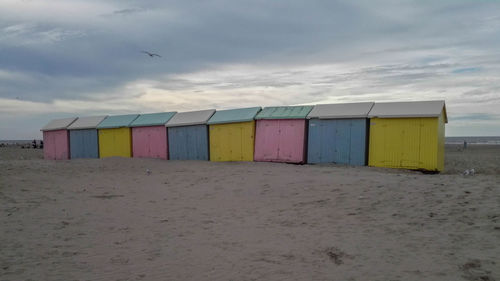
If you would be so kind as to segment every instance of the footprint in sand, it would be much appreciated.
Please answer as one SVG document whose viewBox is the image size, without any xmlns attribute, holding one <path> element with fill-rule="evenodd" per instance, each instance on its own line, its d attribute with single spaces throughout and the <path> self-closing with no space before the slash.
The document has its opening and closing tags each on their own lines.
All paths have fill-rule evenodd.
<svg viewBox="0 0 500 281">
<path fill-rule="evenodd" d="M 482 262 L 477 259 L 473 259 L 460 266 L 460 270 L 463 272 L 463 276 L 466 280 L 475 281 L 492 281 L 496 280 L 494 278 L 490 276 L 491 272 L 482 268 Z"/>
<path fill-rule="evenodd" d="M 337 265 L 340 265 L 344 263 L 344 259 L 353 259 L 353 257 L 347 254 L 341 250 L 335 247 L 330 247 L 325 250 L 326 254 L 330 259 L 332 261 Z"/>
<path fill-rule="evenodd" d="M 121 265 L 128 264 L 130 259 L 126 258 L 119 256 L 115 256 L 110 259 L 110 263 L 115 264 L 123 264 Z"/>
</svg>

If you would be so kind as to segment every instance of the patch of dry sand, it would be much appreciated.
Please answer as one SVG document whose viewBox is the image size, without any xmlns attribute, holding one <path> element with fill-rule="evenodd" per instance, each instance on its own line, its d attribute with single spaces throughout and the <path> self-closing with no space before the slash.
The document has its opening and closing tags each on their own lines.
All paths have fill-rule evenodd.
<svg viewBox="0 0 500 281">
<path fill-rule="evenodd" d="M 439 175 L 426 175 L 416 172 L 389 169 L 327 165 L 294 165 L 267 163 L 223 163 L 110 158 L 63 161 L 43 161 L 39 150 L 24 150 L 23 161 L 13 152 L 0 149 L 0 280 L 385 280 L 500 280 L 500 203 L 499 148 L 486 150 L 447 151 L 447 172 Z M 466 177 L 461 175 L 462 169 L 476 168 L 478 175 Z M 482 167 L 484 156 L 490 160 Z"/>
</svg>

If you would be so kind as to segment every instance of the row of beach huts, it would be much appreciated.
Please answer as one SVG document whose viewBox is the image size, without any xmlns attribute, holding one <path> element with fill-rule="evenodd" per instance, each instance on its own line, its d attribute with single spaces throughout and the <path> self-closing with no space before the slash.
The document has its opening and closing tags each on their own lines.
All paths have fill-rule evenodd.
<svg viewBox="0 0 500 281">
<path fill-rule="evenodd" d="M 328 163 L 442 171 L 444 167 L 444 134 L 447 117 L 444 101 L 418 101 L 412 102 L 323 104 L 308 106 L 257 107 L 225 110 L 206 110 L 186 112 L 174 112 L 69 118 L 53 120 L 43 127 L 44 159 L 104 158 L 113 156 L 157 158 L 175 160 L 245 161 L 263 161 L 293 163 Z"/>
</svg>

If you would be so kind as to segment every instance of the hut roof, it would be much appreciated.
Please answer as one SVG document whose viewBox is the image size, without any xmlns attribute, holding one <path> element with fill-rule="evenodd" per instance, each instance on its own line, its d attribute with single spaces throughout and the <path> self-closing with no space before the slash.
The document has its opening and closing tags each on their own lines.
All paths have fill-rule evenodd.
<svg viewBox="0 0 500 281">
<path fill-rule="evenodd" d="M 72 117 L 70 118 L 56 119 L 52 120 L 41 129 L 41 131 L 47 131 L 58 130 L 67 129 L 69 125 L 71 125 L 74 121 L 78 119 L 77 117 Z"/>
<path fill-rule="evenodd" d="M 177 113 L 166 123 L 166 127 L 185 126 L 206 124 L 210 117 L 215 113 L 215 109 L 211 109 L 207 110 L 195 111 Z"/>
<path fill-rule="evenodd" d="M 313 108 L 313 106 L 281 106 L 277 107 L 267 107 L 262 110 L 256 117 L 257 121 L 259 119 L 305 119 L 309 113 Z"/>
<path fill-rule="evenodd" d="M 244 108 L 218 111 L 212 116 L 208 122 L 208 124 L 215 124 L 234 123 L 250 121 L 254 120 L 254 119 L 257 114 L 261 109 L 261 107 L 253 107 L 249 108 Z"/>
<path fill-rule="evenodd" d="M 114 128 L 129 127 L 132 122 L 140 115 L 137 114 L 131 114 L 127 115 L 123 115 L 109 116 L 104 119 L 97 127 L 97 129 L 105 129 Z"/>
<path fill-rule="evenodd" d="M 136 119 L 131 123 L 130 127 L 151 126 L 155 126 L 164 125 L 177 113 L 175 112 L 164 112 L 162 113 L 141 114 L 137 119 Z"/>
<path fill-rule="evenodd" d="M 375 103 L 367 117 L 386 118 L 393 118 L 426 117 L 439 117 L 444 109 L 445 122 L 448 123 L 444 99 L 434 101 L 421 101 L 399 102 L 395 102 Z"/>
<path fill-rule="evenodd" d="M 88 117 L 80 117 L 68 127 L 69 130 L 78 129 L 94 129 L 107 117 L 105 116 L 92 116 Z"/>
<path fill-rule="evenodd" d="M 354 103 L 332 104 L 321 104 L 315 105 L 307 117 L 309 119 L 315 118 L 320 119 L 330 119 L 353 118 L 366 118 L 374 104 L 373 102 L 365 102 L 361 103 Z"/>
</svg>

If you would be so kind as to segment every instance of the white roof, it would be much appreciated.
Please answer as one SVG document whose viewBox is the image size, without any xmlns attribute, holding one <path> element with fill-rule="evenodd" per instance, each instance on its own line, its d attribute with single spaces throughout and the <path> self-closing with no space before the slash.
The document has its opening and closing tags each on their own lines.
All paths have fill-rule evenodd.
<svg viewBox="0 0 500 281">
<path fill-rule="evenodd" d="M 206 124 L 207 122 L 215 112 L 215 109 L 210 109 L 208 110 L 185 112 L 176 113 L 166 124 L 165 127 L 184 126 L 195 125 Z"/>
<path fill-rule="evenodd" d="M 390 118 L 415 117 L 439 117 L 442 111 L 444 110 L 445 122 L 447 122 L 447 118 L 445 104 L 445 100 L 439 100 L 435 101 L 421 101 L 401 102 L 397 102 L 375 103 L 367 117 Z"/>
<path fill-rule="evenodd" d="M 329 119 L 352 118 L 366 118 L 371 109 L 374 104 L 373 102 L 365 102 L 361 103 L 354 103 L 332 104 L 321 104 L 315 105 L 311 112 L 307 116 L 308 119 L 314 118 L 323 119 Z"/>
<path fill-rule="evenodd" d="M 92 129 L 96 128 L 98 124 L 102 122 L 106 117 L 107 116 L 91 116 L 89 117 L 80 117 L 68 127 L 69 130 L 76 129 Z"/>
<path fill-rule="evenodd" d="M 70 117 L 72 118 L 56 119 L 52 120 L 40 130 L 43 131 L 47 131 L 58 130 L 67 129 L 68 126 L 72 124 L 76 119 L 77 121 L 77 117 Z"/>
</svg>

